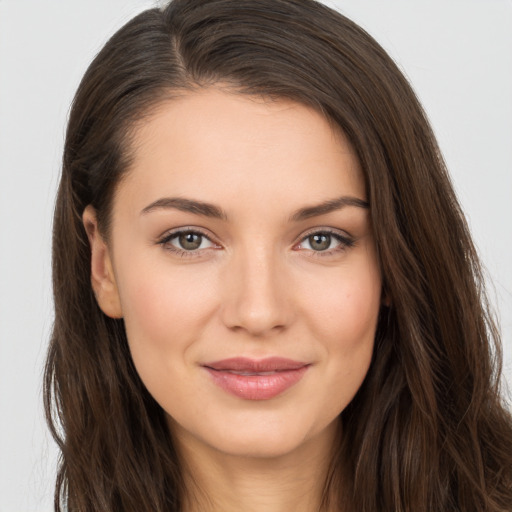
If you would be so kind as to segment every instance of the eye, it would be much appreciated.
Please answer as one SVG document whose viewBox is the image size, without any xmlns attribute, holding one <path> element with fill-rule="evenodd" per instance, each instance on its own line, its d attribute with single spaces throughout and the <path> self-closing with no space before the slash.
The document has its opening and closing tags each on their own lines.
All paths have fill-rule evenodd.
<svg viewBox="0 0 512 512">
<path fill-rule="evenodd" d="M 158 243 L 162 245 L 167 249 L 180 255 L 190 255 L 204 249 L 217 248 L 218 246 L 211 241 L 205 234 L 195 230 L 183 230 L 179 231 L 176 231 L 166 235 Z"/>
<path fill-rule="evenodd" d="M 303 249 L 317 253 L 331 254 L 335 252 L 341 251 L 354 245 L 354 240 L 348 236 L 337 232 L 327 231 L 318 231 L 309 234 L 301 240 L 297 247 L 299 249 Z"/>
<path fill-rule="evenodd" d="M 177 235 L 170 240 L 170 243 L 175 244 L 180 248 L 189 251 L 198 250 L 196 249 L 205 248 L 201 246 L 207 245 L 207 239 L 202 234 L 191 232 L 184 232 Z"/>
<path fill-rule="evenodd" d="M 329 249 L 334 238 L 330 234 L 324 233 L 317 233 L 307 237 L 304 242 L 309 245 L 309 249 L 317 251 L 324 251 Z"/>
</svg>

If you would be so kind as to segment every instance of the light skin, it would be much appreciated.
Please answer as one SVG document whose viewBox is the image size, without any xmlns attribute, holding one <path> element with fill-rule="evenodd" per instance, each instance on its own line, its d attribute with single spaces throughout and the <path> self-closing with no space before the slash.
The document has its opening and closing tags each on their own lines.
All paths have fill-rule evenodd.
<svg viewBox="0 0 512 512">
<path fill-rule="evenodd" d="M 184 94 L 162 105 L 136 129 L 133 164 L 117 189 L 113 205 L 111 233 L 108 242 L 99 233 L 94 209 L 86 208 L 83 218 L 92 250 L 92 282 L 99 305 L 107 316 L 124 319 L 131 354 L 142 382 L 167 414 L 170 431 L 186 464 L 185 479 L 190 492 L 185 501 L 186 510 L 259 511 L 317 511 L 338 425 L 338 417 L 359 389 L 370 364 L 378 315 L 381 305 L 381 277 L 372 234 L 363 175 L 351 145 L 316 111 L 288 100 L 270 101 L 212 87 Z M 204 366 L 207 362 L 236 357 L 258 360 L 276 356 L 303 362 L 308 366 L 301 380 L 270 399 L 245 399 L 221 389 Z"/>
</svg>

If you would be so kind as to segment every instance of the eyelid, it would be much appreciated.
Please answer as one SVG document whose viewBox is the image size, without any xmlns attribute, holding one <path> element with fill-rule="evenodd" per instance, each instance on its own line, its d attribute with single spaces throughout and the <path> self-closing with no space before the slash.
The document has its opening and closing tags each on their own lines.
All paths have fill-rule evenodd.
<svg viewBox="0 0 512 512">
<path fill-rule="evenodd" d="M 182 233 L 194 233 L 198 234 L 207 238 L 214 243 L 213 236 L 202 228 L 195 226 L 189 225 L 191 226 L 182 226 L 165 231 L 163 234 L 157 237 L 156 242 L 160 243 Z"/>
<path fill-rule="evenodd" d="M 329 227 L 325 227 L 319 226 L 321 227 L 314 227 L 307 230 L 300 235 L 299 240 L 300 241 L 312 235 L 316 234 L 325 233 L 333 235 L 337 235 L 343 238 L 351 239 L 355 238 L 349 232 L 336 228 Z"/>
</svg>

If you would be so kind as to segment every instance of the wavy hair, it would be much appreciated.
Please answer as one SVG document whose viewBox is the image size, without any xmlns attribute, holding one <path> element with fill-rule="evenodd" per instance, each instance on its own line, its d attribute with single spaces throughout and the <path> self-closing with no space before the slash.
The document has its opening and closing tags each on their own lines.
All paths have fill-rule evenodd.
<svg viewBox="0 0 512 512">
<path fill-rule="evenodd" d="M 131 160 L 133 128 L 161 102 L 182 92 L 222 82 L 242 94 L 289 99 L 314 108 L 346 134 L 358 156 L 364 174 L 371 211 L 372 226 L 389 306 L 382 307 L 371 366 L 362 387 L 341 415 L 343 429 L 325 485 L 325 506 L 359 512 L 512 511 L 512 420 L 500 394 L 500 339 L 488 309 L 480 264 L 429 123 L 411 87 L 385 51 L 367 33 L 344 16 L 312 0 L 174 0 L 163 8 L 146 10 L 125 25 L 104 46 L 85 73 L 75 97 L 69 119 L 53 228 L 53 280 L 55 319 L 45 371 L 45 402 L 48 424 L 62 452 L 55 491 L 55 510 L 76 512 L 121 511 L 179 512 L 184 490 L 179 461 L 160 406 L 152 398 L 137 375 L 129 353 L 123 321 L 106 317 L 97 305 L 90 283 L 90 248 L 80 216 L 90 203 L 96 210 L 101 231 L 108 240 L 112 196 Z"/>
</svg>

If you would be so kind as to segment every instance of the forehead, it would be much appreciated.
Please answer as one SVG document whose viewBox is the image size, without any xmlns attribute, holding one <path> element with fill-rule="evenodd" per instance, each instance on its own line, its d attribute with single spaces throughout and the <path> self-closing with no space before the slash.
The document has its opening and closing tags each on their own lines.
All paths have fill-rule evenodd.
<svg viewBox="0 0 512 512">
<path fill-rule="evenodd" d="M 272 100 L 230 92 L 213 87 L 188 93 L 160 104 L 153 113 L 138 124 L 133 134 L 132 151 L 133 159 L 125 180 L 121 184 L 120 196 L 129 196 L 132 203 L 147 204 L 163 195 L 192 197 L 212 202 L 229 202 L 250 205 L 257 197 L 261 201 L 272 201 L 292 208 L 344 194 L 365 198 L 364 179 L 356 156 L 346 137 L 320 114 L 311 108 L 289 100 Z"/>
</svg>

